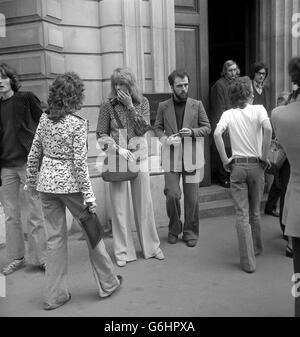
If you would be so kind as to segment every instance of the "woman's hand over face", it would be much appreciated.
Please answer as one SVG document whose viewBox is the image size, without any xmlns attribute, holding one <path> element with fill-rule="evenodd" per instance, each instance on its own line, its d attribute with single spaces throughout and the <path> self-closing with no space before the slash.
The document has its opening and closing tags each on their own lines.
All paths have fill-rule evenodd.
<svg viewBox="0 0 300 337">
<path fill-rule="evenodd" d="M 125 106 L 128 108 L 134 107 L 133 106 L 132 98 L 130 94 L 120 89 L 118 89 L 117 92 L 117 97 L 120 102 Z"/>
</svg>

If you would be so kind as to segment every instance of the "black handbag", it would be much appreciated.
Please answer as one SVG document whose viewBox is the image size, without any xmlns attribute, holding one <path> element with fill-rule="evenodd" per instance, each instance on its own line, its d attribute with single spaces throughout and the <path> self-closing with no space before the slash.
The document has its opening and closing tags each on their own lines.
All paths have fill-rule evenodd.
<svg viewBox="0 0 300 337">
<path fill-rule="evenodd" d="M 80 218 L 78 218 L 81 223 L 83 228 L 87 235 L 87 236 L 92 248 L 94 249 L 98 244 L 103 237 L 104 235 L 104 231 L 99 219 L 98 218 L 96 214 L 97 213 L 90 213 L 88 207 L 86 207 L 79 217 Z"/>
<path fill-rule="evenodd" d="M 104 181 L 109 182 L 114 182 L 129 181 L 134 179 L 138 176 L 138 172 L 136 172 L 130 171 L 127 160 L 118 154 L 116 154 L 115 159 L 116 160 L 111 163 L 109 161 L 108 156 L 105 158 L 103 168 L 105 164 L 106 170 L 102 172 L 102 177 Z M 122 169 L 125 168 L 125 170 Z"/>
<path fill-rule="evenodd" d="M 136 171 L 130 171 L 130 166 L 127 160 L 121 156 L 117 151 L 113 158 L 116 160 L 109 160 L 108 155 L 106 157 L 103 163 L 103 167 L 106 169 L 102 172 L 102 179 L 107 182 L 114 182 L 129 181 L 134 179 L 138 176 L 138 172 Z M 114 108 L 113 109 L 114 116 L 117 122 L 120 129 L 124 128 L 119 117 Z"/>
</svg>

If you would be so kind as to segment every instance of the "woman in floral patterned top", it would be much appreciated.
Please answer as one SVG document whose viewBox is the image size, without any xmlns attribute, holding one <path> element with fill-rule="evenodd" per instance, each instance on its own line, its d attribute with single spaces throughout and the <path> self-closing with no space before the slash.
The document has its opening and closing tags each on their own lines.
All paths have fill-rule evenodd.
<svg viewBox="0 0 300 337">
<path fill-rule="evenodd" d="M 130 161 L 134 161 L 139 158 L 139 165 L 141 169 L 136 178 L 130 181 L 134 216 L 139 239 L 143 254 L 146 259 L 153 257 L 159 260 L 163 260 L 164 256 L 160 248 L 160 241 L 156 230 L 150 186 L 150 179 L 148 169 L 148 151 L 145 133 L 147 129 L 144 125 L 150 122 L 150 112 L 148 100 L 140 94 L 137 86 L 135 77 L 130 69 L 126 68 L 116 68 L 111 75 L 111 98 L 103 103 L 100 108 L 97 130 L 97 138 L 101 147 L 107 151 L 109 155 L 118 151 L 119 155 Z M 110 182 L 109 187 L 111 202 L 112 216 L 112 226 L 115 258 L 118 266 L 123 267 L 130 261 L 136 260 L 136 253 L 132 238 L 131 227 L 130 201 L 128 197 L 128 181 L 122 181 L 120 182 Z M 140 145 L 140 149 L 133 154 L 129 149 L 136 149 L 136 145 Z M 121 122 L 124 130 L 120 130 L 119 124 L 116 118 Z"/>
<path fill-rule="evenodd" d="M 50 92 L 48 101 L 49 107 L 48 111 L 42 115 L 39 123 L 28 159 L 27 176 L 27 187 L 31 189 L 33 194 L 40 194 L 45 220 L 48 246 L 47 251 L 46 284 L 44 310 L 52 310 L 66 303 L 71 297 L 67 288 L 67 240 L 66 207 L 77 220 L 83 214 L 95 213 L 96 209 L 95 198 L 88 172 L 87 161 L 87 121 L 75 114 L 82 106 L 84 87 L 82 80 L 74 73 L 67 73 L 57 77 L 50 88 Z M 93 249 L 87 239 L 90 260 L 99 290 L 100 297 L 110 296 L 121 284 L 121 277 L 115 275 L 112 262 L 106 250 L 102 239 Z"/>
</svg>

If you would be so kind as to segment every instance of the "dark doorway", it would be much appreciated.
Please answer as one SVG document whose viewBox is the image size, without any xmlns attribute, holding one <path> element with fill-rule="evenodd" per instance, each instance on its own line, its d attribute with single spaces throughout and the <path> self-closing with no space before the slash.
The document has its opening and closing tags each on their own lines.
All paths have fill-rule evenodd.
<svg viewBox="0 0 300 337">
<path fill-rule="evenodd" d="M 249 65 L 255 61 L 256 49 L 256 42 L 257 20 L 258 16 L 257 9 L 257 0 L 229 0 L 225 1 L 215 0 L 209 0 L 208 5 L 209 46 L 209 68 L 210 74 L 209 78 L 210 86 L 219 78 L 224 62 L 230 59 L 236 61 L 240 68 L 242 76 L 249 74 Z"/>
</svg>

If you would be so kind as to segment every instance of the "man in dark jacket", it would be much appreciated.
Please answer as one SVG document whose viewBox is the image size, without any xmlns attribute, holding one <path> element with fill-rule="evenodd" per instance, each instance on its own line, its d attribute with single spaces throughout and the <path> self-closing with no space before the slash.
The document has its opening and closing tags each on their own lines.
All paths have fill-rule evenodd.
<svg viewBox="0 0 300 337">
<path fill-rule="evenodd" d="M 240 75 L 240 71 L 238 66 L 235 61 L 229 60 L 224 63 L 220 79 L 212 86 L 211 91 L 211 95 L 210 99 L 211 103 L 211 119 L 212 133 L 214 132 L 218 123 L 223 112 L 231 108 L 231 105 L 228 94 L 229 85 Z M 222 187 L 229 188 L 230 186 L 230 180 L 229 175 L 224 169 L 213 139 L 212 150 L 212 166 L 213 176 Z M 227 155 L 230 157 L 231 153 L 231 148 L 229 136 L 227 132 L 222 135 Z"/>
<path fill-rule="evenodd" d="M 30 92 L 18 92 L 20 86 L 15 71 L 5 64 L 0 64 L 0 162 L 2 186 L 2 201 L 5 215 L 6 227 L 6 244 L 9 263 L 3 267 L 2 272 L 5 276 L 21 268 L 25 265 L 25 248 L 23 232 L 21 223 L 20 188 L 25 182 L 27 157 L 29 153 L 34 136 L 42 111 L 40 102 L 34 94 Z M 28 215 L 27 221 L 28 235 L 28 247 L 29 263 L 45 269 L 46 249 L 46 242 L 43 216 L 40 201 L 32 197 L 30 193 L 25 193 L 25 198 L 27 203 Z"/>
</svg>

